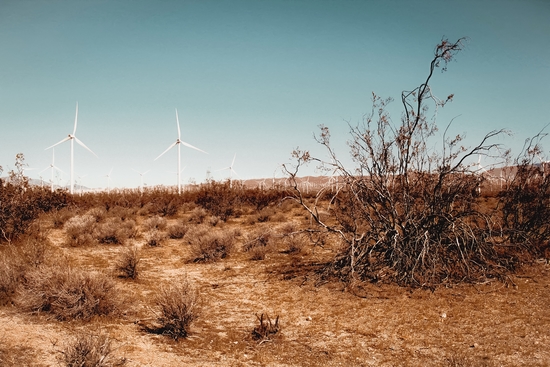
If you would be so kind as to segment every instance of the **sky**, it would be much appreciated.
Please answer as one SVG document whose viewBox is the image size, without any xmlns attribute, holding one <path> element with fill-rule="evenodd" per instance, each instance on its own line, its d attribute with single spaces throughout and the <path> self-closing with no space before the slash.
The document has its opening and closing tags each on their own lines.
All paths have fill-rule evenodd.
<svg viewBox="0 0 550 367">
<path fill-rule="evenodd" d="M 550 2 L 546 0 L 487 0 L 483 1 L 399 0 L 296 0 L 264 1 L 251 0 L 151 1 L 141 0 L 0 0 L 0 164 L 5 172 L 14 167 L 16 153 L 24 153 L 30 178 L 50 180 L 50 171 L 39 173 L 52 163 L 52 150 L 44 150 L 67 136 L 73 129 L 77 101 L 79 106 L 77 136 L 97 157 L 75 143 L 75 178 L 88 188 L 106 188 L 110 171 L 110 187 L 139 187 L 141 171 L 147 185 L 176 185 L 177 148 L 154 160 L 177 139 L 175 108 L 179 112 L 182 140 L 209 153 L 182 147 L 182 183 L 203 182 L 208 176 L 219 181 L 229 177 L 228 167 L 236 154 L 234 169 L 242 179 L 281 177 L 277 167 L 290 161 L 290 154 L 297 146 L 325 159 L 327 153 L 312 139 L 320 124 L 330 127 L 335 152 L 347 163 L 349 126 L 357 124 L 371 111 L 371 93 L 396 99 L 389 107 L 394 124 L 400 122 L 400 97 L 402 90 L 411 90 L 425 80 L 435 46 L 444 37 L 452 41 L 468 36 L 468 41 L 446 72 L 433 75 L 432 92 L 443 99 L 453 92 L 454 101 L 438 112 L 438 125 L 444 127 L 455 117 L 449 132 L 465 134 L 467 143 L 474 146 L 488 131 L 504 128 L 512 130 L 513 135 L 495 140 L 518 153 L 527 137 L 533 136 L 550 123 Z M 55 165 L 65 172 L 54 180 L 64 185 L 70 180 L 70 146 L 68 142 L 55 147 Z M 319 174 L 312 165 L 302 171 L 304 175 Z"/>
</svg>

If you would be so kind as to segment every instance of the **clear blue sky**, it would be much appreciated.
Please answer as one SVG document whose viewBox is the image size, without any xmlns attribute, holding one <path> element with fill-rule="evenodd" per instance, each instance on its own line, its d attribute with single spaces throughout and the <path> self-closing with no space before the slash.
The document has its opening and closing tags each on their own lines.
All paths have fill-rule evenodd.
<svg viewBox="0 0 550 367">
<path fill-rule="evenodd" d="M 391 106 L 395 123 L 400 119 L 400 91 L 413 88 L 425 79 L 435 44 L 444 36 L 453 41 L 465 35 L 471 40 L 444 74 L 436 73 L 433 85 L 434 93 L 442 97 L 455 93 L 454 102 L 439 113 L 439 124 L 444 126 L 457 115 L 452 132 L 466 134 L 470 144 L 492 129 L 510 128 L 516 135 L 499 141 L 518 151 L 526 137 L 533 135 L 550 122 L 550 1 L 440 1 L 347 1 L 244 1 L 48 0 L 0 0 L 0 166 L 12 169 L 15 153 L 23 152 L 30 167 L 37 169 L 26 173 L 33 178 L 51 163 L 51 151 L 43 150 L 72 132 L 76 102 L 80 103 L 77 137 L 98 155 L 98 159 L 76 144 L 75 149 L 75 174 L 84 176 L 83 185 L 103 188 L 107 183 L 105 176 L 113 167 L 111 186 L 138 187 L 140 171 L 152 170 L 144 177 L 147 185 L 176 184 L 176 149 L 153 162 L 177 137 L 174 108 L 178 108 L 183 140 L 210 153 L 206 155 L 183 147 L 184 182 L 204 180 L 208 169 L 217 180 L 228 176 L 228 172 L 214 172 L 229 165 L 236 152 L 235 169 L 242 178 L 272 177 L 277 165 L 289 161 L 290 152 L 297 146 L 324 155 L 311 138 L 320 123 L 330 127 L 339 156 L 347 156 L 348 122 L 357 123 L 370 109 L 371 92 L 397 99 Z M 69 143 L 56 147 L 56 165 L 67 173 L 62 178 L 69 180 Z"/>
</svg>

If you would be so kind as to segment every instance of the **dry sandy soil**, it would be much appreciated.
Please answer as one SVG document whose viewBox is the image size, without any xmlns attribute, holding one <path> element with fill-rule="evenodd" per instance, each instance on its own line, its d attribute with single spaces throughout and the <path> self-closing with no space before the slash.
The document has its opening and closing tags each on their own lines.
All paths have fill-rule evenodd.
<svg viewBox="0 0 550 367">
<path fill-rule="evenodd" d="M 60 353 L 78 330 L 109 336 L 113 341 L 113 360 L 123 361 L 126 366 L 445 366 L 550 366 L 550 265 L 544 261 L 524 269 L 506 284 L 495 282 L 438 289 L 434 291 L 418 289 L 413 290 L 389 285 L 362 284 L 348 290 L 340 283 L 315 284 L 313 272 L 317 264 L 332 257 L 336 249 L 305 246 L 300 252 L 288 253 L 283 243 L 276 245 L 263 261 L 251 261 L 250 253 L 240 250 L 247 231 L 260 226 L 275 229 L 284 223 L 274 221 L 251 224 L 244 217 L 217 224 L 225 230 L 239 227 L 238 248 L 230 257 L 211 263 L 192 263 L 186 241 L 169 239 L 159 247 L 145 246 L 142 238 L 136 241 L 141 248 L 141 272 L 137 280 L 117 278 L 113 272 L 113 263 L 124 247 L 119 245 L 99 245 L 75 248 L 65 245 L 63 228 L 51 229 L 49 235 L 52 245 L 71 266 L 102 271 L 115 278 L 120 293 L 126 298 L 124 314 L 114 317 L 98 317 L 90 321 L 55 322 L 48 314 L 28 314 L 13 305 L 0 306 L 0 361 L 9 366 L 59 366 Z M 200 288 L 201 315 L 192 325 L 190 337 L 175 341 L 166 336 L 145 332 L 142 325 L 155 316 L 155 305 L 152 300 L 160 285 L 179 282 L 186 277 Z M 260 341 L 252 339 L 252 331 L 258 324 L 256 314 L 267 313 L 273 318 L 279 315 L 281 330 L 269 340 Z M 304 217 L 297 214 L 290 218 L 303 222 Z M 139 225 L 144 219 L 137 217 Z"/>
</svg>

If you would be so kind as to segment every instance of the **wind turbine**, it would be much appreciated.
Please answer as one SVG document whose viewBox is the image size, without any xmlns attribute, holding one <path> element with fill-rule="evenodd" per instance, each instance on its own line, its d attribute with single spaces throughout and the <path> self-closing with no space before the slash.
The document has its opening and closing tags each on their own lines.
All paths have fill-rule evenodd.
<svg viewBox="0 0 550 367">
<path fill-rule="evenodd" d="M 143 173 L 138 171 L 134 169 L 131 169 L 136 172 L 140 175 L 140 192 L 143 192 L 143 176 L 151 170 L 148 170 L 144 172 Z"/>
<path fill-rule="evenodd" d="M 79 144 L 97 157 L 97 155 L 75 136 L 77 127 L 78 109 L 78 101 L 76 107 L 76 112 L 75 117 L 74 128 L 72 134 L 68 134 L 68 136 L 59 142 L 45 149 L 46 150 L 54 147 L 66 141 L 70 141 L 71 146 L 70 169 L 70 193 L 73 194 L 74 192 L 74 140 Z"/>
<path fill-rule="evenodd" d="M 181 145 L 183 145 L 193 149 L 197 150 L 206 154 L 208 153 L 181 140 L 181 134 L 177 109 L 175 109 L 176 113 L 176 119 L 178 132 L 178 136 L 177 141 L 172 144 L 162 153 L 155 159 L 155 161 L 167 152 L 173 147 L 177 145 L 178 149 L 178 163 L 177 170 L 178 190 L 178 194 L 181 194 L 181 181 L 180 177 L 181 173 Z"/>
<path fill-rule="evenodd" d="M 217 170 L 218 173 L 218 171 L 229 170 L 230 172 L 230 179 L 229 177 L 230 183 L 230 187 L 231 185 L 232 179 L 232 175 L 233 173 L 239 177 L 240 177 L 236 171 L 233 168 L 235 162 L 236 156 L 236 152 L 234 156 L 234 157 L 230 166 Z"/>
<path fill-rule="evenodd" d="M 48 167 L 38 173 L 40 174 L 45 171 L 49 169 L 51 169 L 51 181 L 50 179 L 51 187 L 51 192 L 55 191 L 54 190 L 53 186 L 54 170 L 64 173 L 63 171 L 56 166 L 55 165 L 55 149 L 52 149 L 52 162 Z"/>
</svg>

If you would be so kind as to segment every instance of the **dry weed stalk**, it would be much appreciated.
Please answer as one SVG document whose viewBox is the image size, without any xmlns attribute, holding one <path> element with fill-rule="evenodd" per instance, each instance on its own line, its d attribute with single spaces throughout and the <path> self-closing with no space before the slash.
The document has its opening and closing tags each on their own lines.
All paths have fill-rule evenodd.
<svg viewBox="0 0 550 367">
<path fill-rule="evenodd" d="M 259 325 L 254 328 L 252 332 L 252 337 L 256 340 L 258 340 L 260 344 L 272 340 L 271 336 L 276 334 L 280 331 L 279 322 L 279 316 L 277 316 L 274 323 L 272 321 L 267 313 L 264 316 L 263 312 L 260 316 L 256 315 Z"/>
</svg>

